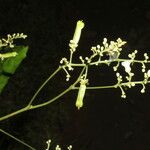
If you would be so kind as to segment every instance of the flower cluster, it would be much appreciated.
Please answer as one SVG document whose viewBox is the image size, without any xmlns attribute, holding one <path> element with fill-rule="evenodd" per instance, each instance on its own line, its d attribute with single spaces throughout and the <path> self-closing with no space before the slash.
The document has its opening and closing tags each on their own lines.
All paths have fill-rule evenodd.
<svg viewBox="0 0 150 150">
<path fill-rule="evenodd" d="M 47 140 L 49 141 L 46 141 L 47 147 L 45 150 L 50 150 L 50 148 L 51 140 Z M 56 145 L 55 150 L 62 150 L 60 146 L 58 145 Z M 73 149 L 72 148 L 72 145 L 70 145 L 66 148 L 69 150 Z"/>
<path fill-rule="evenodd" d="M 0 39 L 0 47 L 4 47 L 9 46 L 7 47 L 13 48 L 14 46 L 14 42 L 13 44 L 14 40 L 15 39 L 19 39 L 20 38 L 24 39 L 28 36 L 22 33 L 21 34 L 19 33 L 15 33 L 11 35 L 9 34 L 8 34 L 6 39 L 4 38 Z"/>
<path fill-rule="evenodd" d="M 106 63 L 110 63 L 109 62 L 115 60 L 119 57 L 120 53 L 122 50 L 122 46 L 126 44 L 126 41 L 122 41 L 121 38 L 118 38 L 115 43 L 115 41 L 110 41 L 110 43 L 108 43 L 107 38 L 104 38 L 102 43 L 104 44 L 102 46 L 98 45 L 93 47 L 91 47 L 91 50 L 93 54 L 89 57 L 86 57 L 87 62 L 90 63 L 93 61 L 93 58 L 98 57 L 97 61 L 93 62 L 93 63 L 97 65 L 101 63 L 102 60 L 105 60 L 105 57 L 102 57 L 106 55 L 110 57 L 109 58 L 108 60 L 110 61 Z"/>
<path fill-rule="evenodd" d="M 141 93 L 145 93 L 146 86 L 145 85 L 150 82 L 149 80 L 150 76 L 150 68 L 146 73 L 146 64 L 150 62 L 148 59 L 149 59 L 149 55 L 148 57 L 147 53 L 144 53 L 144 58 L 146 59 L 142 60 L 137 60 L 135 59 L 137 52 L 137 50 L 136 50 L 127 56 L 131 59 L 127 60 L 129 59 L 122 59 L 118 60 L 118 65 L 113 67 L 114 71 L 118 71 L 118 67 L 120 66 L 120 61 L 121 63 L 121 64 L 124 68 L 124 69 L 127 74 L 126 79 L 125 77 L 126 81 L 123 81 L 122 77 L 118 72 L 116 73 L 118 84 L 117 82 L 116 87 L 119 87 L 120 88 L 122 93 L 121 97 L 124 98 L 126 98 L 126 95 L 123 89 L 123 87 L 128 87 L 130 88 L 136 85 L 141 84 L 142 86 Z M 141 64 L 141 68 L 142 68 L 141 72 L 144 73 L 144 79 L 141 81 L 135 81 L 132 79 L 134 75 L 133 71 L 132 73 L 132 69 L 131 64 L 132 66 L 137 64 L 137 63 Z"/>
<path fill-rule="evenodd" d="M 79 56 L 79 59 L 81 63 L 74 63 L 73 60 L 73 54 L 76 50 L 81 34 L 81 30 L 83 29 L 84 25 L 83 21 L 78 21 L 77 24 L 73 38 L 73 40 L 71 40 L 69 45 L 70 49 L 70 57 L 68 61 L 67 58 L 63 58 L 60 62 L 62 66 L 61 66 L 66 73 L 66 79 L 68 82 L 71 76 L 69 72 L 71 70 L 73 70 L 73 67 L 86 67 L 86 77 L 88 73 L 88 67 L 93 65 L 100 66 L 103 64 L 110 66 L 110 64 L 112 64 L 114 72 L 116 72 L 117 82 L 117 83 L 111 86 L 104 86 L 92 87 L 86 86 L 87 82 L 86 78 L 81 80 L 80 81 L 80 86 L 75 88 L 79 90 L 78 91 L 77 99 L 75 104 L 78 109 L 80 109 L 83 105 L 83 100 L 85 93 L 86 89 L 98 89 L 111 87 L 112 88 L 120 88 L 122 94 L 121 95 L 122 98 L 126 98 L 126 94 L 124 90 L 124 86 L 129 88 L 133 87 L 137 85 L 142 85 L 142 88 L 141 93 L 145 93 L 145 85 L 150 82 L 149 80 L 150 76 L 150 68 L 148 71 L 146 68 L 147 64 L 150 63 L 149 57 L 147 53 L 144 53 L 143 57 L 145 58 L 142 60 L 138 60 L 137 61 L 136 56 L 138 52 L 139 51 L 135 50 L 129 54 L 128 53 L 128 58 L 121 58 L 122 47 L 128 42 L 124 41 L 120 38 L 119 37 L 116 41 L 112 41 L 108 42 L 107 38 L 103 39 L 102 45 L 92 46 L 91 49 L 91 55 L 84 58 L 83 56 Z M 141 81 L 136 81 L 135 78 L 135 74 L 132 68 L 132 66 L 136 65 L 137 64 L 141 64 L 141 73 L 143 73 L 143 80 Z M 123 69 L 126 75 L 122 75 L 122 72 L 120 72 L 120 68 L 124 68 Z"/>
<path fill-rule="evenodd" d="M 5 47 L 14 48 L 15 44 L 14 46 L 14 40 L 16 39 L 20 39 L 20 38 L 24 39 L 28 36 L 22 33 L 21 34 L 19 33 L 15 33 L 11 35 L 9 34 L 8 34 L 6 39 L 4 38 L 0 39 L 0 48 Z M 6 53 L 0 53 L 0 56 L 1 60 L 6 59 L 4 58 L 15 57 L 17 54 L 17 52 L 8 52 Z"/>
</svg>

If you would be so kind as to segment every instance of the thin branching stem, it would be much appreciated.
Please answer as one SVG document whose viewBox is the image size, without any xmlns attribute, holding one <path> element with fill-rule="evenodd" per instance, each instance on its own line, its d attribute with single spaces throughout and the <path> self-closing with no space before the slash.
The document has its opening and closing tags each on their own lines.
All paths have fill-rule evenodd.
<svg viewBox="0 0 150 150">
<path fill-rule="evenodd" d="M 86 89 L 89 90 L 103 89 L 107 89 L 116 88 L 120 86 L 127 86 L 128 82 L 122 82 L 124 83 L 117 84 L 106 86 L 92 86 L 94 87 L 90 86 L 87 86 Z M 143 84 L 143 81 L 133 81 L 135 82 L 130 82 L 131 84 L 134 83 L 136 85 L 141 84 L 139 85 Z M 73 87 L 72 90 L 77 90 L 80 88 L 78 87 Z M 147 83 L 150 83 L 150 81 L 147 81 Z"/>
<path fill-rule="evenodd" d="M 0 118 L 0 121 L 2 121 L 9 118 L 16 116 L 18 114 L 22 113 L 26 111 L 28 111 L 32 109 L 36 109 L 50 104 L 55 101 L 59 98 L 61 97 L 68 92 L 73 89 L 74 86 L 79 82 L 81 77 L 83 74 L 85 70 L 85 67 L 84 67 L 81 72 L 79 76 L 75 82 L 65 90 L 59 94 L 55 97 L 44 103 L 32 106 L 31 104 L 26 106 L 26 107 L 23 108 L 7 115 Z M 20 143 L 26 146 L 32 150 L 36 150 L 36 149 L 26 143 L 21 140 L 17 138 L 11 134 L 1 129 L 0 128 L 0 132 L 1 132 L 6 135 L 10 137 Z M 51 75 L 45 82 L 46 83 L 42 85 L 39 89 L 39 90 L 35 96 L 36 98 L 36 96 L 47 82 L 50 80 L 50 77 L 52 78 L 56 73 L 60 70 L 60 68 L 56 70 L 53 74 L 53 76 Z"/>
<path fill-rule="evenodd" d="M 88 65 L 97 65 L 98 63 L 101 64 L 109 64 L 110 62 L 110 60 L 101 60 L 100 62 L 96 61 L 97 62 L 92 62 Z M 118 62 L 131 61 L 131 59 L 114 59 L 116 60 L 112 60 L 111 63 L 114 62 Z M 134 60 L 134 63 L 143 63 L 143 60 Z M 150 63 L 150 61 L 145 62 L 148 63 Z M 74 65 L 75 65 L 75 64 L 74 63 Z"/>
<path fill-rule="evenodd" d="M 58 67 L 54 72 L 54 73 L 51 74 L 43 83 L 36 92 L 33 96 L 28 104 L 30 106 L 32 104 L 36 97 L 46 84 L 62 69 L 62 67 Z"/>
<path fill-rule="evenodd" d="M 108 86 L 92 86 L 94 87 L 90 86 L 87 86 L 86 89 L 89 90 L 101 89 L 105 89 L 110 88 L 108 89 L 113 88 L 115 88 L 115 85 L 112 85 Z M 78 90 L 80 88 L 78 87 L 74 87 L 73 90 Z"/>
<path fill-rule="evenodd" d="M 0 133 L 1 132 L 6 135 L 13 139 L 14 140 L 24 145 L 30 149 L 32 150 L 36 150 L 36 149 L 24 142 L 11 134 L 7 132 L 2 129 L 0 129 Z"/>
<path fill-rule="evenodd" d="M 49 100 L 48 101 L 41 104 L 36 105 L 32 106 L 33 105 L 28 105 L 25 107 L 14 112 L 9 114 L 2 117 L 0 117 L 0 121 L 2 121 L 17 115 L 18 114 L 22 113 L 26 111 L 28 111 L 32 109 L 36 109 L 47 105 L 55 101 L 59 98 L 61 97 L 68 92 L 73 89 L 75 85 L 79 82 L 81 77 L 83 74 L 85 70 L 85 68 L 84 66 L 77 80 L 70 86 L 68 87 L 70 88 L 68 88 L 53 98 Z"/>
</svg>

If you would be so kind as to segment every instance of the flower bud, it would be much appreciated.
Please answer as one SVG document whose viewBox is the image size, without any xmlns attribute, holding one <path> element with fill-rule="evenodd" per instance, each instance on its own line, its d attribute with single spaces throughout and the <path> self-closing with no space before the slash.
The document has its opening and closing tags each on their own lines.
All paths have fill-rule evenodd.
<svg viewBox="0 0 150 150">
<path fill-rule="evenodd" d="M 77 98 L 76 103 L 77 104 L 75 104 L 78 109 L 80 109 L 83 105 L 83 100 L 85 95 L 86 87 L 86 80 L 81 80 L 79 89 Z"/>
<path fill-rule="evenodd" d="M 73 38 L 73 40 L 71 41 L 75 42 L 73 43 L 77 45 L 79 41 L 81 34 L 81 32 L 82 28 L 83 30 L 84 24 L 80 19 L 77 23 L 75 31 Z"/>
</svg>

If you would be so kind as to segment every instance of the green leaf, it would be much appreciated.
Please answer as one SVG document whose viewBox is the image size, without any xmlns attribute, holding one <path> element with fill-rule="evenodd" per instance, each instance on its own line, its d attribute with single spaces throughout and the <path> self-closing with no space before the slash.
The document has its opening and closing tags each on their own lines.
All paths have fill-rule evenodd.
<svg viewBox="0 0 150 150">
<path fill-rule="evenodd" d="M 8 82 L 9 77 L 8 77 L 4 75 L 0 75 L 0 93 L 1 93 L 3 89 Z"/>
<path fill-rule="evenodd" d="M 5 60 L 2 66 L 3 72 L 10 73 L 10 74 L 14 74 L 14 73 L 22 61 L 26 56 L 27 50 L 28 52 L 28 47 L 22 46 L 18 46 L 20 47 L 16 47 L 13 51 L 14 51 L 18 53 L 17 56 L 9 58 Z"/>
<path fill-rule="evenodd" d="M 14 48 L 13 51 L 17 52 L 17 56 L 8 58 L 9 59 L 5 59 L 1 62 L 0 67 L 0 94 L 8 82 L 8 80 L 10 77 L 10 75 L 14 74 L 16 70 L 26 56 L 28 49 L 28 47 L 26 46 L 18 46 Z"/>
</svg>

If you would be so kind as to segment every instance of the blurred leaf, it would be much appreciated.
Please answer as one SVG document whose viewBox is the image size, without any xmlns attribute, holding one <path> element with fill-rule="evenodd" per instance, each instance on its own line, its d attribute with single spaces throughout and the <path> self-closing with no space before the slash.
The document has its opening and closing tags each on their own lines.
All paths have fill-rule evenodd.
<svg viewBox="0 0 150 150">
<path fill-rule="evenodd" d="M 15 71 L 22 61 L 26 56 L 26 55 L 28 48 L 29 47 L 18 46 L 20 47 L 16 47 L 13 51 L 15 51 L 19 54 L 17 56 L 9 58 L 5 60 L 2 66 L 3 72 L 14 74 Z"/>
<path fill-rule="evenodd" d="M 0 75 L 0 93 L 1 93 L 3 89 L 8 82 L 9 77 L 4 75 Z"/>
<path fill-rule="evenodd" d="M 28 47 L 26 46 L 18 46 L 16 47 L 12 50 L 18 53 L 17 56 L 6 59 L 1 62 L 0 69 L 1 70 L 0 73 L 0 93 L 1 93 L 3 89 L 6 85 L 8 82 L 8 78 L 9 80 L 10 75 L 14 74 L 16 70 L 22 61 L 26 56 L 27 50 L 28 52 Z"/>
</svg>

